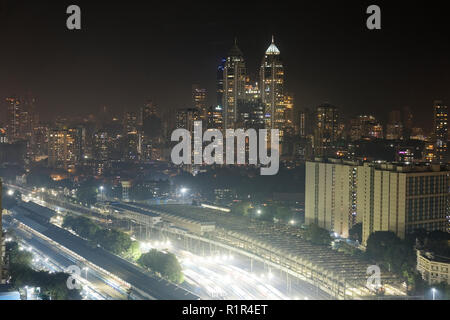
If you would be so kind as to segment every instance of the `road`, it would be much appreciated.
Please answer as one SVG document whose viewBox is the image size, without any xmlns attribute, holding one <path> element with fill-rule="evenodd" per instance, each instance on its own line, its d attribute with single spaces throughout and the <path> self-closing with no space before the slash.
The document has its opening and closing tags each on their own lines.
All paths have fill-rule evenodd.
<svg viewBox="0 0 450 320">
<path fill-rule="evenodd" d="M 15 212 L 14 218 L 15 218 L 28 228 L 42 235 L 44 240 L 50 239 L 62 247 L 66 248 L 84 260 L 89 262 L 121 280 L 126 283 L 130 284 L 133 288 L 141 294 L 145 294 L 148 299 L 176 300 L 180 299 L 185 300 L 195 300 L 199 298 L 195 295 L 190 293 L 182 288 L 171 283 L 165 280 L 152 275 L 146 272 L 141 268 L 125 260 L 98 247 L 94 247 L 85 240 L 67 231 L 52 224 L 41 224 L 28 218 L 13 208 L 12 211 Z"/>
<path fill-rule="evenodd" d="M 20 239 L 20 244 L 25 248 L 34 254 L 33 262 L 36 267 L 51 272 L 66 272 L 68 267 L 74 265 L 78 266 L 82 269 L 86 265 L 76 257 L 68 254 L 53 244 L 46 241 L 21 227 L 17 224 L 11 223 L 11 217 L 6 216 L 4 220 L 4 226 L 9 229 L 13 229 L 16 237 Z M 121 287 L 117 282 L 106 274 L 99 272 L 94 269 L 82 270 L 82 277 L 81 281 L 85 290 L 88 299 L 103 299 L 122 300 L 127 298 L 126 288 Z"/>
</svg>

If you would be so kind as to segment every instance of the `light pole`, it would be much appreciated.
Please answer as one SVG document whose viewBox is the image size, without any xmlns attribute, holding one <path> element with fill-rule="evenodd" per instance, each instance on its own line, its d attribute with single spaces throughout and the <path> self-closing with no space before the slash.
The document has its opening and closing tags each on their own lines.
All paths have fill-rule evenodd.
<svg viewBox="0 0 450 320">
<path fill-rule="evenodd" d="M 84 267 L 83 269 L 85 272 L 85 278 L 87 281 L 87 275 L 89 268 L 88 267 Z"/>
<path fill-rule="evenodd" d="M 102 201 L 104 201 L 103 190 L 104 190 L 104 186 L 100 186 L 101 195 Z"/>
<path fill-rule="evenodd" d="M 436 290 L 435 288 L 432 288 L 432 300 L 435 300 L 435 296 Z"/>
<path fill-rule="evenodd" d="M 184 187 L 180 189 L 180 191 L 182 195 L 183 205 L 185 202 L 185 195 L 188 190 L 188 189 Z"/>
</svg>

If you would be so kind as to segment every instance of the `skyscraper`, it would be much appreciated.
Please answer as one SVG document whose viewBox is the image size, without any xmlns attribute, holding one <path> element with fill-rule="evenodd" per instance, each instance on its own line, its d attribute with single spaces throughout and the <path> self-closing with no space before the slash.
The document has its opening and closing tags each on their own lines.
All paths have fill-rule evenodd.
<svg viewBox="0 0 450 320">
<path fill-rule="evenodd" d="M 435 101 L 433 109 L 434 109 L 434 121 L 433 136 L 435 143 L 435 160 L 441 163 L 445 161 L 446 159 L 448 140 L 448 109 L 446 105 L 444 105 L 442 101 Z"/>
<path fill-rule="evenodd" d="M 362 238 L 364 245 L 371 233 L 378 231 L 392 231 L 403 240 L 407 234 L 411 234 L 418 229 L 447 231 L 448 225 L 447 217 L 449 213 L 448 208 L 449 192 L 449 172 L 438 165 L 426 166 L 401 166 L 390 164 L 365 164 L 358 168 L 357 199 L 358 214 L 362 215 Z"/>
<path fill-rule="evenodd" d="M 347 237 L 349 229 L 356 223 L 362 222 L 362 241 L 364 245 L 371 233 L 378 231 L 390 231 L 402 238 L 418 229 L 447 231 L 448 225 L 449 171 L 440 165 L 424 166 L 401 165 L 386 163 L 366 163 L 345 161 L 334 159 L 310 161 L 306 163 L 305 202 L 305 224 L 317 224 L 321 227 Z"/>
<path fill-rule="evenodd" d="M 200 120 L 200 116 L 198 110 L 194 108 L 183 108 L 185 109 L 181 109 L 177 110 L 176 115 L 176 128 L 183 128 L 191 132 L 193 132 L 194 128 L 194 121 L 196 121 Z"/>
<path fill-rule="evenodd" d="M 192 104 L 193 108 L 195 108 L 199 111 L 199 115 L 203 122 L 203 124 L 207 124 L 207 112 L 208 114 L 207 105 L 207 90 L 204 88 L 202 88 L 198 85 L 196 84 L 192 86 Z"/>
<path fill-rule="evenodd" d="M 315 224 L 330 231 L 335 232 L 345 237 L 348 237 L 349 231 L 355 223 L 360 222 L 361 217 L 357 215 L 356 205 L 357 177 L 358 163 L 346 162 L 344 163 L 336 159 L 331 159 L 328 161 L 306 162 L 305 217 L 306 225 Z"/>
<path fill-rule="evenodd" d="M 73 172 L 77 163 L 80 159 L 81 155 L 81 146 L 82 134 L 80 128 L 72 128 L 68 129 L 54 129 L 49 132 L 48 145 L 48 163 L 50 167 L 58 168 L 62 168 L 70 172 Z"/>
<path fill-rule="evenodd" d="M 135 112 L 125 112 L 124 116 L 123 125 L 125 144 L 125 152 L 124 156 L 125 160 L 131 160 L 133 161 L 138 159 L 138 152 L 139 138 L 137 126 L 137 118 Z"/>
<path fill-rule="evenodd" d="M 220 110 L 223 110 L 224 96 L 224 70 L 227 59 L 223 58 L 225 59 L 222 59 L 220 64 L 217 69 L 217 78 L 216 87 L 217 85 L 216 92 L 217 96 L 216 97 L 217 100 L 216 103 Z"/>
<path fill-rule="evenodd" d="M 235 128 L 238 117 L 238 101 L 244 98 L 245 93 L 246 67 L 242 51 L 238 48 L 236 39 L 235 43 L 228 53 L 223 72 L 223 86 L 224 94 L 223 99 L 224 125 L 224 129 Z"/>
<path fill-rule="evenodd" d="M 274 42 L 274 38 L 272 35 L 272 42 L 266 51 L 261 63 L 260 74 L 260 85 L 262 101 L 265 107 L 265 125 L 267 129 L 277 129 L 282 130 L 284 122 L 284 98 L 283 94 L 284 74 L 283 66 L 280 55 L 280 52 Z M 280 138 L 282 137 L 282 133 L 280 131 Z"/>
<path fill-rule="evenodd" d="M 19 127 L 20 111 L 20 107 L 21 103 L 19 99 L 15 97 L 8 97 L 7 99 L 6 97 L 7 107 L 7 127 L 6 125 L 8 141 L 13 142 L 18 138 L 19 134 Z"/>
<path fill-rule="evenodd" d="M 334 152 L 336 147 L 336 143 L 338 139 L 339 124 L 338 121 L 338 108 L 329 104 L 324 104 L 316 108 L 315 123 L 316 125 L 314 131 L 314 152 L 316 156 L 326 157 L 330 156 L 334 156 Z"/>
<path fill-rule="evenodd" d="M 222 130 L 223 128 L 223 111 L 220 105 L 216 105 L 218 106 L 210 106 L 208 112 L 208 119 L 207 128 L 210 129 L 217 129 Z"/>
<path fill-rule="evenodd" d="M 350 140 L 353 141 L 359 140 L 365 138 L 374 138 L 378 139 L 382 138 L 383 134 L 382 126 L 376 119 L 373 115 L 360 115 L 356 117 L 351 119 L 350 120 Z"/>
<path fill-rule="evenodd" d="M 285 134 L 289 135 L 293 135 L 295 131 L 294 109 L 294 99 L 292 95 L 286 95 L 288 94 L 284 95 L 284 128 L 283 130 Z"/>
</svg>

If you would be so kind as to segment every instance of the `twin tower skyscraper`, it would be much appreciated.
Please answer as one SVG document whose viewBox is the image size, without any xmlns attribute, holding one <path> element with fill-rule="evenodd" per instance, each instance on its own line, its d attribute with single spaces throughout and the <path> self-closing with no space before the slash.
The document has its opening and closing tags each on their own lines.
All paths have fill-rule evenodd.
<svg viewBox="0 0 450 320">
<path fill-rule="evenodd" d="M 255 84 L 251 84 L 249 79 L 243 54 L 239 48 L 236 39 L 226 58 L 222 60 L 222 64 L 218 67 L 217 88 L 217 104 L 222 110 L 224 129 L 234 129 L 239 128 L 247 113 L 251 113 L 254 118 L 253 123 L 257 123 L 262 127 L 269 129 L 277 129 L 282 130 L 284 123 L 284 97 L 283 93 L 284 77 L 284 71 L 279 50 L 275 44 L 273 35 L 272 40 L 264 55 L 260 66 L 259 75 L 259 81 Z M 253 104 L 255 110 L 244 110 L 243 106 L 250 100 L 258 103 Z"/>
</svg>

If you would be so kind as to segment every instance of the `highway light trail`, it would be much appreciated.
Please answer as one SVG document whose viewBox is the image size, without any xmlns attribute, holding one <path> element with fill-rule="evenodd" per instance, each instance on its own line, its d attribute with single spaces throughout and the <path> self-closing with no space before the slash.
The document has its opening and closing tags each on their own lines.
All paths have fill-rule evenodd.
<svg viewBox="0 0 450 320">
<path fill-rule="evenodd" d="M 283 282 L 275 276 L 275 274 L 269 271 L 263 272 L 249 272 L 243 268 L 237 258 L 232 255 L 225 254 L 203 257 L 181 249 L 176 247 L 169 241 L 154 241 L 141 244 L 142 251 L 146 251 L 152 248 L 160 250 L 166 250 L 176 255 L 180 261 L 182 266 L 185 279 L 183 286 L 197 294 L 203 299 L 244 300 L 287 300 L 296 298 L 307 299 L 308 297 L 303 293 L 293 288 L 293 292 L 290 296 L 282 292 Z"/>
</svg>

